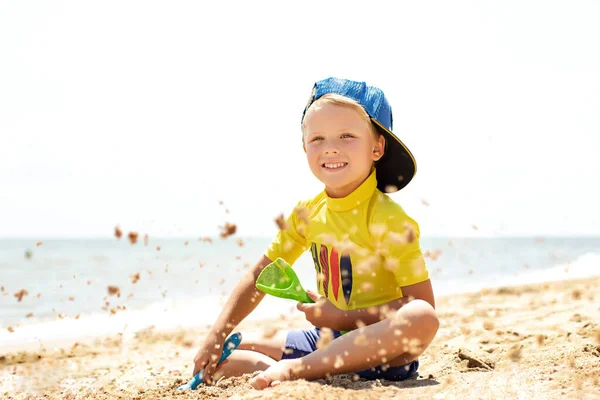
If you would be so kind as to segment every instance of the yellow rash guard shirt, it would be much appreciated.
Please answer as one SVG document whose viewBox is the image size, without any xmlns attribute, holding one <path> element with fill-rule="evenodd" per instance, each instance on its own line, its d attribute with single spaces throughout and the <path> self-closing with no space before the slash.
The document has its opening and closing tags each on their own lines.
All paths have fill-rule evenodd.
<svg viewBox="0 0 600 400">
<path fill-rule="evenodd" d="M 426 281 L 429 276 L 419 242 L 419 225 L 405 213 L 401 206 L 377 188 L 376 176 L 374 172 L 351 194 L 343 198 L 331 198 L 323 191 L 311 200 L 299 202 L 287 219 L 285 229 L 280 230 L 264 254 L 271 260 L 281 257 L 292 265 L 304 251 L 310 248 L 316 271 L 318 291 L 339 308 L 345 310 L 350 310 L 383 304 L 403 296 L 401 287 Z"/>
</svg>

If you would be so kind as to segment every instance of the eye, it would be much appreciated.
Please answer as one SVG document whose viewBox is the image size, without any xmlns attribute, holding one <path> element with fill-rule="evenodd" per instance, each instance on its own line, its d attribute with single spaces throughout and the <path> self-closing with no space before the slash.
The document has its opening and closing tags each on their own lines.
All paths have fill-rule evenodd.
<svg viewBox="0 0 600 400">
<path fill-rule="evenodd" d="M 319 140 L 323 140 L 323 137 L 321 136 L 316 136 L 312 138 L 311 138 L 310 142 L 319 141 Z"/>
<path fill-rule="evenodd" d="M 352 138 L 355 136 L 349 133 L 345 133 L 341 135 L 341 138 Z"/>
</svg>

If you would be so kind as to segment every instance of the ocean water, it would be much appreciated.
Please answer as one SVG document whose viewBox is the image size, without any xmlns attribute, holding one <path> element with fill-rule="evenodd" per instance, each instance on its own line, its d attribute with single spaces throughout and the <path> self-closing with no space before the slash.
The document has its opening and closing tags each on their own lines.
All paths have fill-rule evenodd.
<svg viewBox="0 0 600 400">
<path fill-rule="evenodd" d="M 214 238 L 211 243 L 194 238 L 150 239 L 146 246 L 141 238 L 134 246 L 125 238 L 66 240 L 48 240 L 0 239 L 0 353 L 11 345 L 116 333 L 131 333 L 153 325 L 159 328 L 194 327 L 211 324 L 242 274 L 257 261 L 271 238 L 229 238 L 225 240 Z M 600 238 L 526 238 L 421 238 L 423 251 L 440 252 L 436 260 L 428 258 L 428 266 L 436 296 L 480 290 L 486 288 L 600 275 Z M 295 313 L 295 302 L 267 296 L 249 318 L 258 319 Z M 305 288 L 315 288 L 315 274 L 310 252 L 305 252 L 294 267 Z M 118 286 L 121 296 L 109 295 L 108 286 Z M 22 290 L 28 291 L 20 300 L 14 295 Z M 134 275 L 139 273 L 139 279 L 134 283 Z"/>
</svg>

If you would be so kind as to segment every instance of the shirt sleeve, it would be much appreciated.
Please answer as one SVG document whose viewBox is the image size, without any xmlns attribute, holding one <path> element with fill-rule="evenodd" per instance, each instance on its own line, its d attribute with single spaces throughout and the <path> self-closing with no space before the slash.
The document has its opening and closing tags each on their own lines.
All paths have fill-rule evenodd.
<svg viewBox="0 0 600 400">
<path fill-rule="evenodd" d="M 306 231 L 308 227 L 307 210 L 306 205 L 301 201 L 289 215 L 285 221 L 284 228 L 279 230 L 275 238 L 271 243 L 265 252 L 265 256 L 273 261 L 280 257 L 292 265 L 308 247 L 306 236 Z"/>
<path fill-rule="evenodd" d="M 402 287 L 419 283 L 429 279 L 429 272 L 426 264 L 424 258 L 420 244 L 420 231 L 417 222 L 405 214 L 387 217 L 384 225 L 386 229 L 382 230 L 380 250 L 384 258 L 384 267 L 393 273 L 397 284 Z"/>
</svg>

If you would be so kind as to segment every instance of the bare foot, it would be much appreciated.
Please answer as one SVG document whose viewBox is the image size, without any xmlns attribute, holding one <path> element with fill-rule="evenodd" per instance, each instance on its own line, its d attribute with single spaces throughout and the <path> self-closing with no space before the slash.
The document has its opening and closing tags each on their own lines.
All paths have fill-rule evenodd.
<svg viewBox="0 0 600 400">
<path fill-rule="evenodd" d="M 278 385 L 283 381 L 299 379 L 297 374 L 302 368 L 302 364 L 299 359 L 292 359 L 288 360 L 282 360 L 276 363 L 249 381 L 252 387 L 258 390 L 264 389 L 270 386 L 274 387 Z"/>
</svg>

